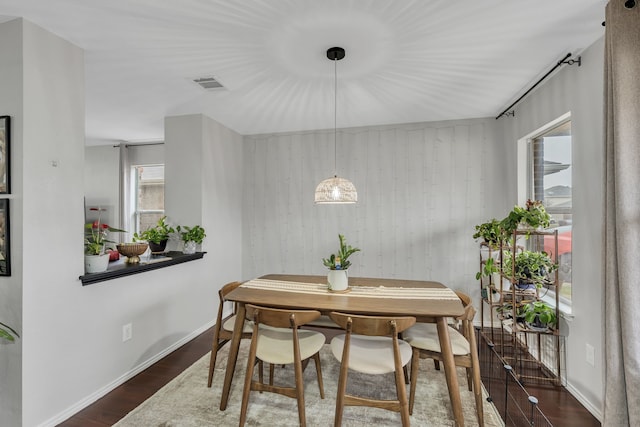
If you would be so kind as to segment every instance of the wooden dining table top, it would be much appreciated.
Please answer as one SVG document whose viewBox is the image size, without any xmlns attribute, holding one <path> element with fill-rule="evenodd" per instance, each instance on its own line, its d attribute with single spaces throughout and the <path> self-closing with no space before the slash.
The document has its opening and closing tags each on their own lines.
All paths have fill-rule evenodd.
<svg viewBox="0 0 640 427">
<path fill-rule="evenodd" d="M 434 281 L 349 277 L 349 287 L 353 292 L 348 291 L 343 293 L 327 291 L 312 293 L 296 292 L 295 290 L 282 292 L 270 289 L 258 289 L 242 285 L 227 295 L 226 299 L 242 303 L 261 304 L 271 307 L 305 309 L 316 309 L 326 314 L 331 311 L 339 311 L 358 314 L 401 316 L 411 315 L 416 317 L 418 321 L 432 321 L 439 317 L 454 317 L 462 315 L 465 311 L 461 302 L 444 284 Z M 327 281 L 326 276 L 278 274 L 268 274 L 257 279 L 266 282 L 291 282 L 303 284 L 317 284 L 326 285 Z M 430 289 L 435 292 L 426 292 L 417 297 L 405 292 L 412 289 Z M 377 288 L 386 292 L 381 297 L 371 297 Z M 370 287 L 369 297 L 363 295 L 360 291 Z M 403 288 L 401 293 L 386 288 Z M 360 289 L 353 289 L 357 287 L 365 287 Z"/>
</svg>

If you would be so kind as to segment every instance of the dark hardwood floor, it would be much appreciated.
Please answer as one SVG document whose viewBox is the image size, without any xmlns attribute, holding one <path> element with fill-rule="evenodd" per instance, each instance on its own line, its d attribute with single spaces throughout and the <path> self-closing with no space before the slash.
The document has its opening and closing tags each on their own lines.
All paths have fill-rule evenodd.
<svg viewBox="0 0 640 427">
<path fill-rule="evenodd" d="M 209 352 L 213 337 L 213 328 L 211 328 L 136 376 L 59 425 L 65 427 L 96 427 L 111 426 L 170 381 L 185 369 Z M 544 386 L 532 386 L 530 393 L 539 398 L 541 411 L 557 426 L 568 427 L 575 426 L 585 427 L 600 426 L 599 422 L 570 394 L 562 387 Z M 492 387 L 500 387 L 495 383 Z"/>
</svg>

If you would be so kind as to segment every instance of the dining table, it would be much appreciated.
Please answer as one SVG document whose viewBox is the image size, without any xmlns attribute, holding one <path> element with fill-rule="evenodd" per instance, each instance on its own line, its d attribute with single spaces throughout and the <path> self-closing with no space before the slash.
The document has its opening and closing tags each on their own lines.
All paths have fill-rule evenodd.
<svg viewBox="0 0 640 427">
<path fill-rule="evenodd" d="M 455 424 L 462 427 L 464 423 L 459 387 L 449 333 L 447 318 L 461 316 L 464 312 L 464 307 L 455 292 L 441 283 L 434 281 L 349 277 L 347 290 L 334 292 L 328 289 L 326 276 L 280 274 L 269 274 L 245 282 L 226 296 L 226 300 L 235 302 L 237 306 L 237 314 L 230 346 L 219 410 L 226 410 L 233 379 L 246 313 L 245 304 L 251 304 L 286 309 L 310 309 L 317 310 L 326 315 L 333 311 L 372 316 L 414 316 L 417 322 L 436 323 L 441 349 L 446 380 Z"/>
</svg>

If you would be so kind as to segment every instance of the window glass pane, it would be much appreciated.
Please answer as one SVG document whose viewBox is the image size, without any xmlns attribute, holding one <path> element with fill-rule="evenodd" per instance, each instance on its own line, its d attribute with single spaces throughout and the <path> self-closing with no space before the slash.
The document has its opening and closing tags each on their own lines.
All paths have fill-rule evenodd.
<svg viewBox="0 0 640 427">
<path fill-rule="evenodd" d="M 532 149 L 532 179 L 531 187 L 534 198 L 543 202 L 552 219 L 551 227 L 558 229 L 558 244 L 557 253 L 559 265 L 559 280 L 561 284 L 561 299 L 566 303 L 570 304 L 571 296 L 572 208 L 572 171 L 571 162 L 572 154 L 571 123 L 567 122 L 546 132 L 533 140 Z M 547 235 L 544 242 L 544 249 L 554 259 L 556 254 L 555 239 Z"/>
<path fill-rule="evenodd" d="M 143 166 L 134 166 L 133 171 L 135 178 L 135 191 L 133 221 L 135 232 L 140 232 L 156 225 L 158 221 L 164 214 L 164 165 L 147 165 Z"/>
<path fill-rule="evenodd" d="M 138 205 L 137 210 L 141 211 L 150 210 L 164 210 L 164 165 L 157 166 L 141 166 L 137 167 L 138 177 Z"/>
<path fill-rule="evenodd" d="M 141 232 L 156 225 L 159 220 L 165 213 L 158 213 L 138 212 L 139 229 Z"/>
</svg>

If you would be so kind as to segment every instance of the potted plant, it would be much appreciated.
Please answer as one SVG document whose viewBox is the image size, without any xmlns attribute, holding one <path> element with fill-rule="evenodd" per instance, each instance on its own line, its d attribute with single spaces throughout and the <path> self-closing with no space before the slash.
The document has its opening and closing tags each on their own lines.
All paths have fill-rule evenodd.
<svg viewBox="0 0 640 427">
<path fill-rule="evenodd" d="M 488 258 L 483 264 L 481 269 L 482 270 L 476 273 L 476 280 L 480 280 L 482 276 L 486 277 L 490 277 L 495 273 L 499 273 L 499 265 L 494 258 Z"/>
<path fill-rule="evenodd" d="M 15 337 L 19 337 L 19 334 L 12 328 L 6 324 L 2 322 L 0 322 L 0 339 L 4 339 L 10 341 L 15 341 Z"/>
<path fill-rule="evenodd" d="M 493 250 L 497 250 L 501 246 L 502 242 L 506 240 L 510 237 L 501 226 L 501 221 L 494 218 L 486 222 L 475 226 L 475 232 L 472 238 L 477 239 L 482 238 L 488 247 Z"/>
<path fill-rule="evenodd" d="M 92 223 L 85 224 L 85 273 L 93 273 L 105 271 L 108 266 L 110 255 L 106 250 L 107 243 L 116 243 L 107 239 L 109 232 L 124 232 L 124 230 L 117 229 L 101 222 L 101 213 L 105 209 L 97 208 L 90 208 L 91 211 L 98 211 L 98 219 Z"/>
<path fill-rule="evenodd" d="M 195 227 L 181 226 L 177 226 L 177 231 L 180 235 L 181 239 L 184 243 L 183 253 L 188 254 L 194 254 L 196 251 L 196 245 L 201 244 L 206 236 L 204 228 L 198 225 L 193 226 Z"/>
<path fill-rule="evenodd" d="M 550 216 L 546 211 L 542 202 L 540 201 L 528 199 L 525 207 L 518 206 L 516 205 L 508 215 L 501 221 L 500 225 L 506 234 L 510 236 L 519 227 L 525 227 L 528 229 L 537 229 L 550 227 Z"/>
<path fill-rule="evenodd" d="M 328 281 L 329 289 L 333 291 L 345 291 L 348 287 L 348 279 L 347 270 L 352 263 L 347 259 L 354 253 L 361 250 L 346 244 L 345 236 L 339 234 L 339 252 L 330 255 L 329 258 L 323 258 L 323 264 L 329 268 Z"/>
<path fill-rule="evenodd" d="M 519 308 L 519 314 L 523 316 L 526 324 L 531 329 L 537 331 L 545 331 L 550 328 L 555 329 L 557 325 L 557 318 L 555 309 L 540 301 L 535 301 L 524 305 Z"/>
<path fill-rule="evenodd" d="M 503 257 L 503 262 L 506 274 L 513 273 L 514 285 L 521 290 L 540 288 L 548 281 L 548 275 L 557 269 L 558 265 L 553 262 L 546 252 L 541 252 L 524 250 L 516 254 L 515 259 L 515 269 L 512 264 L 512 257 L 511 253 Z"/>
<path fill-rule="evenodd" d="M 510 302 L 508 302 L 503 304 L 496 308 L 496 311 L 500 319 L 503 320 L 512 319 L 514 311 L 513 310 L 513 304 Z M 515 321 L 519 323 L 524 323 L 524 316 L 519 308 L 516 312 L 516 317 Z"/>
<path fill-rule="evenodd" d="M 140 233 L 134 233 L 133 238 L 133 242 L 142 241 L 146 241 L 149 243 L 149 247 L 152 253 L 159 252 L 163 252 L 165 249 L 171 233 L 175 233 L 175 229 L 166 223 L 166 216 L 162 216 L 158 221 L 156 225 L 147 229 Z"/>
</svg>

